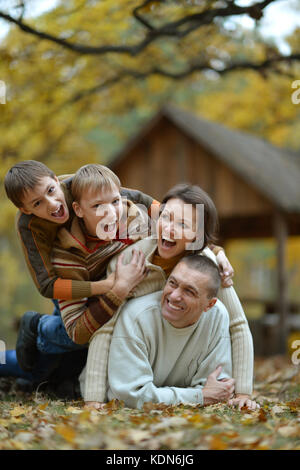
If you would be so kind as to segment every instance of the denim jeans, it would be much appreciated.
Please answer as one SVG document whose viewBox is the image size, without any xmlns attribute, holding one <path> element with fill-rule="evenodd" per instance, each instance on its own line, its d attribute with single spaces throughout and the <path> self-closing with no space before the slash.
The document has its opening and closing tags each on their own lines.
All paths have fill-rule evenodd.
<svg viewBox="0 0 300 470">
<path fill-rule="evenodd" d="M 79 345 L 75 343 L 69 338 L 62 320 L 58 302 L 57 300 L 52 300 L 55 307 L 52 315 L 42 315 L 38 324 L 37 348 L 41 352 L 47 354 L 58 354 L 80 350 L 87 348 L 87 345 Z"/>
<path fill-rule="evenodd" d="M 44 354 L 40 353 L 36 367 L 30 372 L 24 372 L 20 367 L 18 363 L 15 350 L 7 350 L 5 353 L 5 364 L 0 364 L 0 377 L 13 377 L 25 379 L 33 384 L 38 384 L 44 381 L 49 381 L 59 383 L 69 378 L 76 377 L 79 375 L 86 362 L 87 356 L 87 349 L 79 351 L 75 351 L 63 354 Z"/>
<path fill-rule="evenodd" d="M 31 372 L 26 372 L 21 369 L 18 363 L 15 350 L 8 350 L 5 354 L 5 364 L 0 364 L 0 377 L 15 377 L 24 379 L 34 383 L 38 383 L 47 380 L 51 377 L 60 381 L 75 375 L 79 375 L 86 362 L 87 354 L 87 345 L 78 345 L 71 340 L 67 334 L 62 319 L 57 299 L 53 301 L 55 307 L 52 315 L 42 315 L 38 325 L 37 347 L 39 354 L 37 364 Z"/>
</svg>

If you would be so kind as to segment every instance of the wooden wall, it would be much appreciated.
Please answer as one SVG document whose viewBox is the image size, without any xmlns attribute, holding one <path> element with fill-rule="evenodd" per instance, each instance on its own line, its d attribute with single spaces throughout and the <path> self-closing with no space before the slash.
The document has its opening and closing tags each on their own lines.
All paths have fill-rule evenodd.
<svg viewBox="0 0 300 470">
<path fill-rule="evenodd" d="M 119 176 L 123 186 L 139 189 L 160 200 L 169 188 L 177 183 L 186 181 L 199 185 L 208 192 L 216 204 L 220 218 L 254 216 L 272 213 L 272 205 L 260 194 L 224 164 L 195 141 L 185 134 L 166 118 L 161 118 L 153 128 L 148 131 L 144 137 L 140 140 L 117 162 L 111 167 Z"/>
</svg>

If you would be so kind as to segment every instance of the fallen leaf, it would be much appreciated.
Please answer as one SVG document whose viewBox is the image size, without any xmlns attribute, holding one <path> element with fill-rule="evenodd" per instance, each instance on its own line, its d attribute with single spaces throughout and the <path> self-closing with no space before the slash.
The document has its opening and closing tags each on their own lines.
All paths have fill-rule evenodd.
<svg viewBox="0 0 300 470">
<path fill-rule="evenodd" d="M 125 438 L 127 442 L 131 443 L 136 444 L 140 443 L 142 441 L 150 438 L 150 433 L 147 431 L 131 429 L 129 429 L 125 431 L 121 433 L 120 432 L 120 437 L 123 438 Z"/>
<path fill-rule="evenodd" d="M 299 410 L 300 410 L 300 398 L 295 399 L 297 400 L 287 402 L 286 405 L 288 406 L 291 411 L 296 412 Z"/>
<path fill-rule="evenodd" d="M 24 431 L 20 431 L 18 434 L 17 440 L 22 442 L 24 443 L 28 443 L 34 440 L 35 436 L 32 433 Z"/>
<path fill-rule="evenodd" d="M 259 411 L 258 420 L 261 422 L 265 422 L 267 421 L 267 417 L 266 412 L 262 409 L 264 408 L 260 408 Z"/>
<path fill-rule="evenodd" d="M 228 444 L 223 441 L 219 436 L 215 435 L 214 437 L 213 435 L 210 441 L 210 449 L 213 450 L 224 450 L 228 448 Z"/>
<path fill-rule="evenodd" d="M 176 416 L 175 416 L 163 418 L 160 422 L 153 425 L 150 427 L 151 432 L 155 432 L 161 430 L 167 429 L 171 427 L 184 426 L 188 424 L 188 421 L 184 418 Z"/>
<path fill-rule="evenodd" d="M 19 406 L 17 406 L 11 410 L 10 411 L 11 416 L 16 417 L 20 416 L 25 414 L 26 412 L 23 407 Z"/>
<path fill-rule="evenodd" d="M 271 408 L 271 412 L 272 416 L 276 416 L 277 414 L 281 414 L 285 412 L 288 408 L 284 406 L 283 406 L 276 405 Z"/>
<path fill-rule="evenodd" d="M 79 414 L 83 413 L 83 410 L 81 408 L 69 406 L 66 410 L 68 413 Z"/>
<path fill-rule="evenodd" d="M 61 424 L 55 426 L 55 431 L 68 442 L 72 444 L 73 443 L 76 436 L 74 429 L 67 425 Z"/>
<path fill-rule="evenodd" d="M 286 425 L 288 426 L 283 426 L 278 429 L 278 433 L 282 436 L 285 437 L 300 437 L 300 431 L 299 427 L 297 427 L 290 425 Z"/>
</svg>

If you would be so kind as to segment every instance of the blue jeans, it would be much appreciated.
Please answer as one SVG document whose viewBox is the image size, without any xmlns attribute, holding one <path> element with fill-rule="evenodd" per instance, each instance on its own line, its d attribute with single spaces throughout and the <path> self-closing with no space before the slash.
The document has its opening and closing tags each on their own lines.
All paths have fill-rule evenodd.
<svg viewBox="0 0 300 470">
<path fill-rule="evenodd" d="M 21 378 L 34 384 L 38 384 L 44 381 L 50 381 L 59 383 L 69 378 L 76 377 L 79 375 L 86 362 L 87 356 L 87 349 L 63 354 L 64 355 L 44 354 L 40 353 L 36 367 L 30 372 L 24 372 L 20 367 L 18 363 L 15 350 L 9 350 L 5 352 L 5 364 L 0 364 L 0 377 L 12 377 Z"/>
<path fill-rule="evenodd" d="M 39 357 L 37 365 L 31 372 L 26 372 L 21 369 L 18 363 L 15 350 L 7 350 L 5 353 L 5 363 L 0 365 L 0 377 L 12 377 L 21 378 L 29 381 L 33 383 L 37 383 L 47 379 L 51 374 L 54 369 L 58 364 L 60 356 L 49 355 L 39 354 Z"/>
<path fill-rule="evenodd" d="M 33 383 L 37 383 L 47 380 L 51 377 L 55 380 L 64 380 L 75 375 L 79 375 L 86 361 L 87 355 L 87 345 L 78 345 L 71 340 L 68 336 L 61 318 L 61 314 L 57 300 L 53 300 L 55 308 L 52 315 L 42 315 L 38 325 L 37 347 L 39 354 L 37 364 L 31 372 L 26 372 L 21 369 L 18 363 L 15 350 L 8 350 L 5 354 L 5 364 L 0 364 L 0 377 L 15 377 L 24 379 Z"/>
<path fill-rule="evenodd" d="M 40 352 L 48 354 L 59 354 L 74 351 L 85 349 L 88 345 L 79 345 L 73 342 L 68 335 L 62 320 L 58 302 L 57 300 L 52 300 L 55 307 L 52 315 L 42 315 L 38 324 L 37 348 Z"/>
</svg>

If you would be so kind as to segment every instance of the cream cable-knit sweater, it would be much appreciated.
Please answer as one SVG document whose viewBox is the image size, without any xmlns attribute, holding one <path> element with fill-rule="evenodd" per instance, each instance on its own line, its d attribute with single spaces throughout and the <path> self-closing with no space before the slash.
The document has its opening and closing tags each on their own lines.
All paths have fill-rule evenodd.
<svg viewBox="0 0 300 470">
<path fill-rule="evenodd" d="M 232 374 L 235 381 L 235 392 L 251 395 L 253 383 L 253 345 L 252 336 L 241 304 L 233 287 L 225 288 L 220 287 L 218 297 L 223 302 L 229 313 L 230 321 L 230 331 L 232 350 Z M 107 399 L 107 371 L 109 348 L 113 330 L 116 321 L 124 306 L 123 304 L 109 322 L 95 332 L 90 341 L 87 363 L 80 376 L 81 392 L 85 401 L 97 401 L 102 402 Z M 157 244 L 155 240 L 148 237 L 123 250 L 125 264 L 130 261 L 133 249 L 144 251 L 146 258 L 146 267 L 149 275 L 133 290 L 132 297 L 139 297 L 163 289 L 166 281 L 166 276 L 162 268 L 151 263 Z M 108 264 L 107 275 L 116 270 L 117 255 Z M 216 257 L 208 247 L 200 253 L 211 258 L 216 264 Z"/>
<path fill-rule="evenodd" d="M 108 399 L 117 398 L 124 401 L 125 405 L 134 408 L 142 408 L 145 402 L 172 404 L 185 403 L 203 404 L 202 390 L 206 383 L 208 377 L 220 364 L 222 368 L 219 380 L 232 376 L 232 364 L 228 313 L 224 305 L 218 300 L 214 306 L 206 312 L 203 312 L 197 322 L 184 328 L 175 328 L 162 316 L 161 307 L 162 290 L 142 297 L 129 300 L 118 319 L 114 331 L 110 348 L 108 370 L 109 383 L 108 390 Z"/>
</svg>

